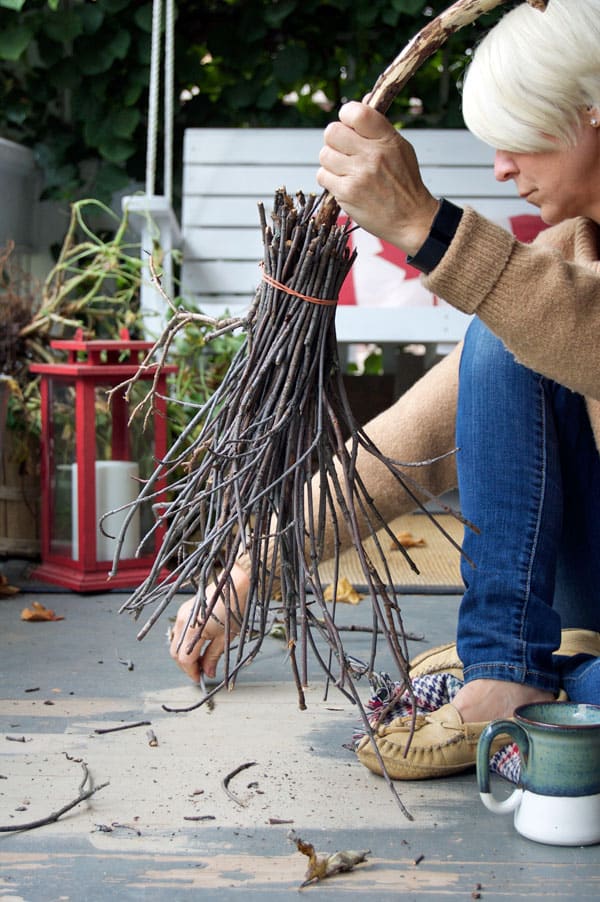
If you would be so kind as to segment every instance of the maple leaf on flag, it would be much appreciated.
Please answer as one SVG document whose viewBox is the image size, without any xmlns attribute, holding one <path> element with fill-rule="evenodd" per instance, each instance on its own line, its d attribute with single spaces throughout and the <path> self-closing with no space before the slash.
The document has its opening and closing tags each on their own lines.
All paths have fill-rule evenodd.
<svg viewBox="0 0 600 902">
<path fill-rule="evenodd" d="M 407 261 L 405 252 L 387 241 L 380 239 L 379 238 L 381 249 L 376 255 L 405 271 L 406 280 L 411 279 L 419 278 L 421 274 L 419 270 L 409 264 Z"/>
</svg>

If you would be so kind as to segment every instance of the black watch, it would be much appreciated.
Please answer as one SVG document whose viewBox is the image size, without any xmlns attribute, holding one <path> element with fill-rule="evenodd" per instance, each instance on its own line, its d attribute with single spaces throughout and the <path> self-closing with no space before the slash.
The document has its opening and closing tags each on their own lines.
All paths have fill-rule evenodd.
<svg viewBox="0 0 600 902">
<path fill-rule="evenodd" d="M 414 256 L 407 256 L 407 262 L 427 275 L 438 265 L 453 239 L 463 214 L 462 209 L 444 198 L 440 198 L 440 206 L 432 223 L 428 237 Z"/>
</svg>

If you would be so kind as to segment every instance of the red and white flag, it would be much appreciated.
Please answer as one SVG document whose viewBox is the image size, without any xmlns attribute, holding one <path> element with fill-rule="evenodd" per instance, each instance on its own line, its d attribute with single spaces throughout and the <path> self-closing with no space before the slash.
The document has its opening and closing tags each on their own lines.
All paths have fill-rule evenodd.
<svg viewBox="0 0 600 902">
<path fill-rule="evenodd" d="M 427 291 L 421 282 L 419 271 L 407 263 L 405 254 L 396 247 L 357 227 L 350 235 L 349 248 L 357 250 L 358 256 L 342 287 L 339 300 L 339 304 L 378 307 L 417 307 L 442 305 L 446 302 Z M 499 223 L 513 233 L 521 241 L 528 244 L 546 226 L 538 215 L 520 214 Z"/>
</svg>

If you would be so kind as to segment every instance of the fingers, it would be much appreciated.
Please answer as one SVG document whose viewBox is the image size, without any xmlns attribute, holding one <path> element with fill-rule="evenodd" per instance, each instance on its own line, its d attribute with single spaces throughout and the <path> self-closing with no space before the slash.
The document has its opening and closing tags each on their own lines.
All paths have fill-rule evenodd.
<svg viewBox="0 0 600 902">
<path fill-rule="evenodd" d="M 326 128 L 324 133 L 325 145 L 333 150 L 343 154 L 350 154 L 355 153 L 366 146 L 363 142 L 396 140 L 397 132 L 384 115 L 362 103 L 353 101 L 342 106 L 339 112 L 339 119 L 330 123 Z"/>
<path fill-rule="evenodd" d="M 195 682 L 199 682 L 202 669 L 201 662 L 202 640 L 198 638 L 200 630 L 186 627 L 187 618 L 182 610 L 189 603 L 185 603 L 179 610 L 177 620 L 171 633 L 169 650 L 171 656 L 180 668 Z"/>
<path fill-rule="evenodd" d="M 319 156 L 320 168 L 317 174 L 318 183 L 333 194 L 344 209 L 352 216 L 353 211 L 348 209 L 360 195 L 366 195 L 371 189 L 370 181 L 378 178 L 387 159 L 396 159 L 401 151 L 399 145 L 404 143 L 392 125 L 382 114 L 363 103 L 349 102 L 340 109 L 339 120 L 329 124 L 324 133 L 324 143 Z"/>
<path fill-rule="evenodd" d="M 425 240 L 439 203 L 423 183 L 417 158 L 412 147 L 397 131 L 383 114 L 363 103 L 349 102 L 341 108 L 338 121 L 329 125 L 325 131 L 325 144 L 320 153 L 320 168 L 317 174 L 317 182 L 335 197 L 339 205 L 356 224 L 377 237 L 387 241 L 409 254 L 414 254 Z"/>
<path fill-rule="evenodd" d="M 214 636 L 201 635 L 198 629 L 191 628 L 185 629 L 182 642 L 182 626 L 176 624 L 171 634 L 170 643 L 170 655 L 183 672 L 195 682 L 199 682 L 202 673 L 209 677 L 215 677 L 218 663 L 224 651 L 225 643 L 225 635 L 223 630 L 219 630 Z"/>
<path fill-rule="evenodd" d="M 209 607 L 210 614 L 201 631 L 197 622 L 190 623 L 196 601 L 192 597 L 179 606 L 175 623 L 169 635 L 169 646 L 171 656 L 180 668 L 195 682 L 199 682 L 202 673 L 210 677 L 215 676 L 218 663 L 225 649 L 226 623 L 228 624 L 228 634 L 230 639 L 238 633 L 244 613 L 249 587 L 249 578 L 245 571 L 235 563 L 231 572 L 233 581 L 230 600 L 219 597 Z M 214 587 L 207 592 L 207 599 L 214 598 Z"/>
<path fill-rule="evenodd" d="M 395 134 L 395 129 L 384 115 L 366 104 L 351 100 L 340 108 L 339 117 L 340 122 L 362 137 L 371 140 L 375 140 L 387 137 L 391 134 Z"/>
<path fill-rule="evenodd" d="M 225 642 L 223 632 L 210 641 L 206 647 L 199 661 L 200 668 L 207 677 L 215 677 L 218 663 L 224 651 Z"/>
<path fill-rule="evenodd" d="M 201 632 L 196 622 L 188 626 L 195 602 L 193 598 L 183 603 L 178 610 L 176 620 L 170 635 L 169 647 L 171 656 L 180 668 L 195 682 L 199 682 L 201 673 L 211 677 L 215 676 L 218 662 L 224 651 L 225 643 L 224 619 L 227 615 L 223 606 L 218 604 L 216 611 L 203 626 Z M 230 624 L 231 636 L 236 634 L 236 624 L 232 617 Z"/>
<path fill-rule="evenodd" d="M 218 663 L 224 651 L 224 633 L 220 633 L 216 636 L 207 640 L 204 636 L 199 636 L 199 630 L 187 629 L 180 645 L 181 632 L 173 631 L 170 647 L 170 654 L 180 668 L 191 679 L 195 682 L 199 682 L 202 673 L 208 677 L 215 677 Z"/>
</svg>

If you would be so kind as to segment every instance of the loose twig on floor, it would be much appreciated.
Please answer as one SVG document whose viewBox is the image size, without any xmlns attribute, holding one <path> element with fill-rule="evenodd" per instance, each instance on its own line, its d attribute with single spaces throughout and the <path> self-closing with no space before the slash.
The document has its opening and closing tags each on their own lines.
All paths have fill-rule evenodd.
<svg viewBox="0 0 600 902">
<path fill-rule="evenodd" d="M 40 819 L 22 824 L 0 826 L 0 833 L 15 832 L 31 830 L 56 822 L 60 817 L 84 801 L 90 798 L 96 793 L 109 785 L 109 780 L 94 787 L 84 790 L 84 786 L 89 781 L 90 776 L 86 766 L 82 764 L 84 771 L 84 776 L 79 788 L 79 795 L 75 799 L 49 815 Z"/>
<path fill-rule="evenodd" d="M 95 728 L 94 733 L 99 734 L 106 734 L 121 731 L 137 728 L 143 726 L 151 726 L 151 721 L 139 721 L 137 722 L 133 722 L 112 727 L 100 728 Z"/>
<path fill-rule="evenodd" d="M 225 776 L 222 781 L 222 787 L 229 798 L 241 807 L 245 807 L 245 803 L 229 789 L 229 782 L 239 773 L 251 767 L 256 765 L 257 762 L 252 761 L 244 763 L 236 768 Z"/>
</svg>

